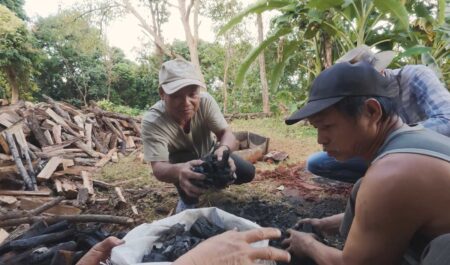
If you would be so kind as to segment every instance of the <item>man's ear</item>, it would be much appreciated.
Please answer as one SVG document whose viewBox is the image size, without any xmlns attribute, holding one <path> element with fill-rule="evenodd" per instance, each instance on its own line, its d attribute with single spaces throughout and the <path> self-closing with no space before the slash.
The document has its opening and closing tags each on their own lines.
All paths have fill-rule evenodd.
<svg viewBox="0 0 450 265">
<path fill-rule="evenodd" d="M 370 98 L 365 101 L 364 113 L 372 122 L 377 123 L 382 120 L 383 110 L 379 101 L 373 98 Z"/>
<path fill-rule="evenodd" d="M 166 95 L 163 89 L 161 88 L 163 87 L 159 87 L 159 93 L 161 100 L 164 100 L 164 96 Z"/>
</svg>

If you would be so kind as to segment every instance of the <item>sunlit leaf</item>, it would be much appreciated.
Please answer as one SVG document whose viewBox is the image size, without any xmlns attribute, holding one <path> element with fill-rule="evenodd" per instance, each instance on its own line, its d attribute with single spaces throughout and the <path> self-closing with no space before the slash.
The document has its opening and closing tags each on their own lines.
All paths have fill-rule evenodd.
<svg viewBox="0 0 450 265">
<path fill-rule="evenodd" d="M 291 32 L 292 28 L 288 27 L 290 28 L 282 28 L 278 29 L 275 33 L 271 35 L 265 40 L 257 47 L 251 51 L 249 55 L 245 58 L 238 70 L 238 72 L 236 78 L 236 82 L 235 87 L 239 87 L 242 85 L 245 75 L 248 70 L 250 66 L 255 60 L 260 53 L 269 45 L 278 39 L 282 36 L 287 34 Z"/>
<path fill-rule="evenodd" d="M 392 14 L 393 16 L 397 18 L 400 23 L 402 28 L 408 30 L 409 28 L 409 23 L 408 19 L 409 17 L 407 11 L 405 7 L 402 3 L 397 0 L 374 0 L 374 5 L 383 12 L 387 12 Z"/>
</svg>

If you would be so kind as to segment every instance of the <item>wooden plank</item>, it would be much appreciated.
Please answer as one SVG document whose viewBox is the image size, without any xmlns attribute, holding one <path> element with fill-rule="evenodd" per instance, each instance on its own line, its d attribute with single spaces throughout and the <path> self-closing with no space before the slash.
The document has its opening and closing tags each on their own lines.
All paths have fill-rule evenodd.
<svg viewBox="0 0 450 265">
<path fill-rule="evenodd" d="M 38 174 L 37 179 L 43 181 L 48 180 L 56 170 L 58 167 L 63 161 L 63 159 L 59 157 L 52 157 L 49 161 L 45 166 L 43 170 Z"/>
<path fill-rule="evenodd" d="M 99 169 L 95 167 L 83 166 L 74 166 L 70 167 L 61 171 L 58 171 L 53 174 L 55 178 L 56 177 L 67 175 L 81 175 L 82 170 L 83 171 L 91 172 L 95 172 Z"/>
<path fill-rule="evenodd" d="M 63 195 L 63 192 L 62 183 L 59 179 L 55 178 L 53 179 L 56 191 L 58 195 Z"/>
<path fill-rule="evenodd" d="M 13 157 L 11 155 L 7 155 L 2 153 L 0 153 L 0 160 L 9 161 L 13 161 Z"/>
<path fill-rule="evenodd" d="M 83 119 L 81 115 L 77 115 L 73 117 L 74 120 L 76 124 L 80 129 L 81 127 L 81 130 L 79 130 L 80 135 L 84 136 L 85 134 L 84 129 L 85 131 L 85 127 L 84 124 L 85 120 Z"/>
<path fill-rule="evenodd" d="M 92 124 L 90 123 L 86 123 L 85 126 L 85 132 L 86 144 L 90 147 L 92 148 Z"/>
<path fill-rule="evenodd" d="M 134 142 L 134 140 L 132 136 L 128 136 L 127 138 L 126 136 L 126 148 L 129 149 L 134 149 L 136 146 Z"/>
<path fill-rule="evenodd" d="M 55 112 L 50 108 L 47 108 L 47 110 L 45 112 L 57 123 L 65 127 L 69 127 L 69 126 L 64 119 Z"/>
<path fill-rule="evenodd" d="M 8 190 L 0 190 L 0 195 L 19 196 L 49 196 L 51 195 L 51 191 L 50 190 L 30 191 L 26 191 Z"/>
<path fill-rule="evenodd" d="M 52 131 L 53 135 L 55 139 L 56 144 L 62 144 L 61 133 L 62 126 L 58 124 L 58 125 L 53 126 Z"/>
<path fill-rule="evenodd" d="M 17 199 L 15 197 L 11 196 L 9 196 L 1 195 L 0 197 L 0 201 L 1 203 L 10 205 L 15 203 L 16 201 L 17 203 Z"/>
<path fill-rule="evenodd" d="M 73 199 L 77 197 L 78 193 L 78 190 L 76 184 L 71 181 L 67 179 L 61 179 L 62 187 L 65 197 L 69 199 Z"/>
<path fill-rule="evenodd" d="M 9 233 L 4 230 L 5 229 L 0 228 L 0 245 L 9 237 Z"/>
<path fill-rule="evenodd" d="M 113 155 L 113 154 L 117 152 L 117 150 L 118 149 L 114 148 L 112 149 L 108 152 L 106 156 L 99 160 L 95 165 L 97 167 L 104 167 L 102 166 L 106 165 L 106 163 L 110 161 Z"/>
<path fill-rule="evenodd" d="M 126 204 L 127 202 L 124 196 L 123 197 L 122 189 L 119 187 L 115 187 L 115 191 L 117 196 L 119 200 L 119 203 L 123 203 Z"/>
<path fill-rule="evenodd" d="M 118 151 L 114 152 L 111 158 L 111 161 L 115 163 L 118 163 L 119 161 L 117 152 Z"/>
<path fill-rule="evenodd" d="M 64 170 L 68 169 L 70 167 L 74 166 L 75 164 L 73 159 L 64 159 L 62 160 L 63 168 Z"/>
<path fill-rule="evenodd" d="M 58 204 L 47 210 L 42 213 L 57 215 L 72 215 L 79 214 L 83 211 L 82 210 L 76 207 L 68 205 L 60 204 Z M 36 208 L 51 200 L 41 199 L 37 199 L 35 198 L 33 199 L 25 197 L 19 197 L 20 203 L 20 208 L 23 210 L 31 210 Z"/>
<path fill-rule="evenodd" d="M 82 171 L 81 174 L 83 181 L 83 186 L 88 189 L 89 194 L 94 195 L 95 193 L 93 186 L 93 183 L 89 173 L 85 171 Z"/>
<path fill-rule="evenodd" d="M 50 133 L 49 130 L 45 130 L 44 133 L 44 135 L 47 141 L 50 145 L 54 145 L 54 142 Z"/>
<path fill-rule="evenodd" d="M 0 124 L 7 128 L 13 125 L 13 121 L 12 123 L 8 118 L 7 114 L 5 113 L 0 115 Z"/>
</svg>

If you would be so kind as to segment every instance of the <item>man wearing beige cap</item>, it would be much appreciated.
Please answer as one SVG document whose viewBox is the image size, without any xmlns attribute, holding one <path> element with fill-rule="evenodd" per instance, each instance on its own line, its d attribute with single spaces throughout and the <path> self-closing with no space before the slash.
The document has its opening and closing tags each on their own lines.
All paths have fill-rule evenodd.
<svg viewBox="0 0 450 265">
<path fill-rule="evenodd" d="M 393 59 L 396 54 L 392 51 L 384 51 L 376 53 L 372 52 L 371 48 L 365 45 L 360 46 L 351 50 L 335 62 L 337 63 L 344 62 L 356 63 L 363 61 L 368 63 L 385 76 L 390 82 L 390 86 L 386 89 L 399 89 L 399 99 L 400 115 L 406 124 L 421 124 L 425 127 L 442 134 L 450 137 L 450 93 L 439 80 L 435 73 L 430 69 L 424 65 L 407 65 L 399 69 L 386 69 Z M 359 178 L 363 176 L 367 169 L 368 164 L 358 157 L 352 158 L 346 161 L 338 161 L 330 156 L 325 152 L 319 152 L 312 155 L 308 158 L 307 165 L 308 170 L 313 174 L 331 179 L 352 183 L 355 183 Z"/>
<path fill-rule="evenodd" d="M 202 164 L 201 158 L 210 153 L 214 152 L 220 161 L 225 150 L 235 151 L 237 141 L 222 114 L 217 103 L 208 93 L 200 91 L 201 87 L 206 90 L 206 86 L 193 64 L 182 59 L 176 59 L 163 63 L 159 73 L 159 92 L 161 100 L 151 107 L 144 117 L 142 123 L 142 135 L 144 146 L 144 159 L 151 164 L 153 173 L 158 180 L 174 184 L 177 188 L 180 196 L 176 211 L 177 213 L 190 208 L 195 208 L 199 198 L 206 190 L 193 183 L 206 177 L 204 175 L 193 171 L 193 167 Z M 231 154 L 229 162 L 232 171 L 235 171 L 236 178 L 233 184 L 240 184 L 249 182 L 254 178 L 255 172 L 254 166 L 236 155 Z"/>
</svg>

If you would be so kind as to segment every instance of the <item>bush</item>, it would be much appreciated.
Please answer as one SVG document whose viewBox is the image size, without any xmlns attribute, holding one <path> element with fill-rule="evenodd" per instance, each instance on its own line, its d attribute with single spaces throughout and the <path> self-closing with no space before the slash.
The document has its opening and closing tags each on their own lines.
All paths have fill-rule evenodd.
<svg viewBox="0 0 450 265">
<path fill-rule="evenodd" d="M 97 102 L 98 106 L 107 111 L 124 114 L 132 116 L 137 116 L 141 115 L 144 111 L 136 108 L 132 108 L 127 106 L 119 105 L 113 103 L 105 99 L 104 99 Z"/>
</svg>

